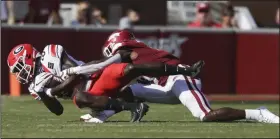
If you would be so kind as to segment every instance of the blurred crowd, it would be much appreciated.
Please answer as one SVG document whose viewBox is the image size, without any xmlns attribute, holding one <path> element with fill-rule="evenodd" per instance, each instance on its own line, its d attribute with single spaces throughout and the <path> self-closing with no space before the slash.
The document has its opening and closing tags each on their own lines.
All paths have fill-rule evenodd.
<svg viewBox="0 0 280 139">
<path fill-rule="evenodd" d="M 46 0 L 42 1 L 36 0 L 20 1 L 16 1 L 8 0 L 6 1 L 1 1 L 1 22 L 6 23 L 10 25 L 19 23 L 22 24 L 26 23 L 41 24 L 62 24 L 63 19 L 59 13 L 60 4 L 60 0 Z M 71 23 L 72 26 L 79 25 L 83 26 L 86 25 L 92 25 L 101 26 L 107 24 L 107 20 L 103 17 L 103 12 L 98 8 L 86 1 L 83 1 L 76 3 L 77 9 L 76 14 L 77 16 Z M 139 15 L 137 11 L 132 9 L 128 9 L 125 16 L 120 19 L 119 24 L 121 29 L 128 28 L 132 28 L 133 24 L 140 20 Z"/>
<path fill-rule="evenodd" d="M 102 12 L 99 8 L 93 6 L 92 7 L 90 3 L 86 2 L 81 2 L 77 3 L 77 15 L 76 19 L 71 22 L 71 25 L 94 25 L 99 26 L 103 25 L 107 23 L 107 20 L 103 17 Z"/>
<path fill-rule="evenodd" d="M 196 17 L 196 19 L 192 22 L 188 24 L 188 27 L 208 27 L 223 28 L 238 27 L 235 17 L 235 12 L 231 3 L 227 3 L 223 10 L 222 11 L 222 22 L 220 23 L 215 22 L 210 12 L 211 8 L 209 3 L 205 2 L 201 2 L 197 4 Z"/>
<path fill-rule="evenodd" d="M 41 24 L 46 24 L 50 25 L 55 24 L 62 24 L 64 20 L 59 13 L 60 6 L 61 2 L 60 0 L 40 0 L 17 1 L 8 0 L 6 1 L 1 1 L 1 21 L 8 24 L 22 24 L 26 23 Z M 195 20 L 187 24 L 187 27 L 192 28 L 203 27 L 226 28 L 238 28 L 238 25 L 234 9 L 231 3 L 229 1 L 222 11 L 221 22 L 215 22 L 212 17 L 211 12 L 211 7 L 209 3 L 205 2 L 199 2 L 196 6 L 196 11 Z M 97 7 L 93 5 L 86 1 L 82 1 L 77 3 L 76 4 L 77 8 L 76 13 L 77 16 L 71 23 L 72 26 L 80 25 L 81 26 L 90 25 L 94 25 L 100 27 L 107 24 L 107 20 L 104 16 L 102 11 Z M 119 19 L 119 28 L 124 29 L 130 29 L 134 27 L 132 26 L 140 20 L 140 16 L 138 12 L 134 9 L 128 9 L 126 13 L 123 17 Z M 279 7 L 276 12 L 275 19 L 275 23 L 279 26 Z M 147 16 L 146 14 L 142 16 Z"/>
</svg>

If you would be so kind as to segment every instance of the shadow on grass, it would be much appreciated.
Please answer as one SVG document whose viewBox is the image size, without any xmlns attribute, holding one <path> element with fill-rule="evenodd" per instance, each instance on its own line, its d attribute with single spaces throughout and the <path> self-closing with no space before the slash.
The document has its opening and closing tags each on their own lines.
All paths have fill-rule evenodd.
<svg viewBox="0 0 280 139">
<path fill-rule="evenodd" d="M 209 122 L 193 121 L 172 121 L 156 120 L 146 120 L 139 122 L 142 123 L 257 123 L 253 121 L 235 121 L 219 122 Z M 109 121 L 106 123 L 111 123 L 126 122 L 130 122 L 128 121 Z"/>
<path fill-rule="evenodd" d="M 156 120 L 144 120 L 139 123 L 256 123 L 258 122 L 250 121 L 234 121 L 218 122 L 209 122 L 193 121 L 172 121 Z M 110 121 L 106 121 L 106 123 L 130 123 L 129 121 L 121 120 L 108 120 Z M 67 123 L 74 123 L 81 122 L 81 123 L 84 121 L 76 120 L 70 120 L 72 121 L 67 121 Z"/>
</svg>

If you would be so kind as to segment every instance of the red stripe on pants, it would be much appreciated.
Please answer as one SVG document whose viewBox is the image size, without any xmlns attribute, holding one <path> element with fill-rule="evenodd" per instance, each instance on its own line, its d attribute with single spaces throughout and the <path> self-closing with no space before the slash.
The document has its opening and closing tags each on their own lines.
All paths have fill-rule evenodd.
<svg viewBox="0 0 280 139">
<path fill-rule="evenodd" d="M 203 99 L 204 102 L 208 108 L 208 109 L 212 110 L 210 106 L 209 106 L 207 101 L 206 100 L 206 99 L 200 89 L 199 90 L 194 79 L 192 78 L 191 77 L 192 82 L 194 85 L 194 86 L 201 95 Z"/>
<path fill-rule="evenodd" d="M 195 98 L 197 102 L 198 103 L 200 108 L 204 113 L 206 115 L 208 113 L 205 108 L 204 108 L 202 103 L 199 97 L 195 92 L 196 91 L 192 88 L 191 84 L 186 77 L 184 77 L 187 84 L 191 92 Z"/>
</svg>

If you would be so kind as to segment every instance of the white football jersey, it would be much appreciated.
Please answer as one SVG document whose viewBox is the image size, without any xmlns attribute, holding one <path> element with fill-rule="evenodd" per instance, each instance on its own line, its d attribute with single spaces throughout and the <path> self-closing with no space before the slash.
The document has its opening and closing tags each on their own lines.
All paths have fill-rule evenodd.
<svg viewBox="0 0 280 139">
<path fill-rule="evenodd" d="M 41 65 L 44 72 L 49 72 L 56 75 L 57 74 L 62 71 L 62 66 L 61 59 L 63 50 L 64 51 L 62 46 L 60 45 L 47 45 L 44 49 L 42 53 L 41 60 Z"/>
<path fill-rule="evenodd" d="M 63 66 L 62 59 L 62 54 L 64 50 L 62 46 L 60 45 L 51 44 L 46 46 L 41 54 L 41 58 L 40 60 L 41 64 L 36 65 L 37 70 L 35 74 L 35 76 L 43 72 L 49 72 L 55 75 L 56 75 L 63 70 L 62 67 Z M 75 59 L 71 56 L 65 52 L 68 56 L 70 58 L 74 61 L 79 65 L 84 64 L 84 62 L 80 61 L 79 61 Z M 33 91 L 34 85 L 33 81 L 29 86 L 29 88 L 28 88 L 31 94 L 37 93 Z"/>
<path fill-rule="evenodd" d="M 52 45 L 47 45 L 44 49 L 42 53 L 41 60 L 41 65 L 44 72 L 49 72 L 56 75 L 57 74 L 63 70 L 62 67 L 63 64 L 61 60 L 62 54 L 64 50 L 62 46 L 60 45 L 56 45 L 50 44 Z M 83 62 L 75 59 L 71 56 L 69 55 L 65 52 L 68 56 L 70 58 L 74 61 L 79 65 L 83 64 Z"/>
</svg>

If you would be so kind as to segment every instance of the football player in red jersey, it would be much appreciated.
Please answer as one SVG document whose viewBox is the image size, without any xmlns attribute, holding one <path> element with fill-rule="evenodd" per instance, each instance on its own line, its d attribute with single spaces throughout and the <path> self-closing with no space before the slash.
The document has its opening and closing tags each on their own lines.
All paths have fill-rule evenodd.
<svg viewBox="0 0 280 139">
<path fill-rule="evenodd" d="M 146 84 L 140 83 L 133 84 L 129 86 L 123 90 L 124 94 L 131 94 L 132 98 L 139 98 L 149 102 L 156 103 L 173 104 L 177 104 L 181 103 L 188 109 L 189 109 L 194 117 L 198 118 L 202 121 L 208 122 L 209 121 L 230 121 L 244 119 L 255 120 L 260 122 L 271 123 L 279 123 L 279 117 L 275 115 L 266 109 L 248 109 L 242 110 L 230 108 L 226 107 L 214 110 L 210 106 L 206 98 L 201 90 L 201 80 L 193 78 L 188 76 L 180 75 L 173 75 L 169 76 L 161 76 L 157 78 L 150 80 L 148 76 L 149 81 L 153 81 L 153 83 Z M 176 57 L 162 50 L 153 49 L 149 47 L 143 43 L 136 40 L 133 34 L 125 30 L 119 30 L 114 32 L 110 35 L 105 43 L 103 51 L 104 56 L 109 57 L 113 56 L 117 54 L 129 52 L 134 52 L 137 57 L 130 61 L 124 61 L 126 62 L 135 64 L 139 64 L 155 62 L 160 62 L 171 65 L 180 65 L 180 60 Z M 85 122 L 102 123 L 111 116 L 116 113 L 113 111 L 102 111 L 101 114 L 88 114 L 81 116 L 81 119 L 85 121 Z"/>
</svg>

